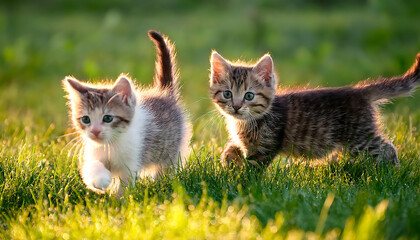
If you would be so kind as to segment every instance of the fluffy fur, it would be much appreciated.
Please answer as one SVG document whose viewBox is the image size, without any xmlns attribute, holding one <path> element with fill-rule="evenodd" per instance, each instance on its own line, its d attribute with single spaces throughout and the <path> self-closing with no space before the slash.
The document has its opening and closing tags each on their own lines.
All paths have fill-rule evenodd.
<svg viewBox="0 0 420 240">
<path fill-rule="evenodd" d="M 71 77 L 67 77 L 63 80 L 64 88 L 68 94 L 68 101 L 71 111 L 70 116 L 74 126 L 83 140 L 83 147 L 81 153 L 81 160 L 80 172 L 84 182 L 89 189 L 102 193 L 109 189 L 114 193 L 121 195 L 122 186 L 121 181 L 125 184 L 134 183 L 136 176 L 149 176 L 154 177 L 172 165 L 184 159 L 188 149 L 191 133 L 184 111 L 179 102 L 177 78 L 173 46 L 166 38 L 154 31 L 150 31 L 149 36 L 156 45 L 157 57 L 153 88 L 143 89 L 138 87 L 125 75 L 121 75 L 114 84 L 89 84 L 83 83 Z"/>
<path fill-rule="evenodd" d="M 410 94 L 420 83 L 420 52 L 417 56 L 416 62 L 404 75 L 390 78 L 380 78 L 375 81 L 364 82 L 354 86 L 294 91 L 281 90 L 276 92 L 276 85 L 277 81 L 272 59 L 269 55 L 265 55 L 254 65 L 229 62 L 216 52 L 213 52 L 211 58 L 210 90 L 212 99 L 216 107 L 226 120 L 226 124 L 230 139 L 221 156 L 223 164 L 235 163 L 239 165 L 243 164 L 242 160 L 246 158 L 252 163 L 260 165 L 268 165 L 279 152 L 293 155 L 304 156 L 308 158 L 320 158 L 329 153 L 346 149 L 352 156 L 366 151 L 376 158 L 378 162 L 384 161 L 399 164 L 396 150 L 392 143 L 383 135 L 379 121 L 378 101 L 384 100 L 402 95 Z"/>
</svg>

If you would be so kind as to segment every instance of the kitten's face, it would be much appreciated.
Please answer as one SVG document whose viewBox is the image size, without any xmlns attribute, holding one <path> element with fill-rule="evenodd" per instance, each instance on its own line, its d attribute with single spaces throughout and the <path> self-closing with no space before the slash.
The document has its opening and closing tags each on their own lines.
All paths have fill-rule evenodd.
<svg viewBox="0 0 420 240">
<path fill-rule="evenodd" d="M 260 59 L 258 63 L 253 66 L 237 66 L 230 63 L 217 53 L 213 52 L 211 59 L 211 67 L 210 88 L 212 100 L 220 112 L 225 115 L 234 117 L 236 119 L 244 120 L 257 119 L 263 116 L 269 109 L 275 93 L 276 83 L 275 75 L 273 72 L 273 63 L 270 55 L 265 55 Z"/>
<path fill-rule="evenodd" d="M 120 76 L 113 86 L 105 87 L 98 87 L 91 85 L 84 84 L 73 78 L 67 77 L 63 81 L 65 90 L 68 92 L 68 97 L 71 110 L 71 115 L 74 126 L 80 132 L 84 138 L 99 144 L 106 144 L 111 143 L 122 133 L 126 131 L 134 115 L 136 102 L 134 88 L 132 82 L 126 76 Z"/>
</svg>

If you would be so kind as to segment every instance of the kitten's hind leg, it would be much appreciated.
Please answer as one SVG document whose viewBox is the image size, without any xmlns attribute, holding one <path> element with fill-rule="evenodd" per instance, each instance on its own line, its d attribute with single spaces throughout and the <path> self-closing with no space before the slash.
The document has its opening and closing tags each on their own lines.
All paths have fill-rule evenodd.
<svg viewBox="0 0 420 240">
<path fill-rule="evenodd" d="M 380 163 L 384 162 L 387 163 L 392 163 L 395 165 L 399 166 L 399 162 L 396 149 L 392 143 L 387 140 L 383 139 L 382 135 L 377 137 L 373 140 L 368 147 L 369 154 L 370 154 L 375 157 L 377 162 Z"/>
<path fill-rule="evenodd" d="M 398 166 L 400 165 L 399 162 L 397 154 L 397 151 L 395 147 L 391 142 L 387 141 L 381 141 L 380 150 L 380 152 L 377 157 L 377 161 L 380 162 L 390 162 Z"/>
<path fill-rule="evenodd" d="M 135 185 L 136 175 L 135 173 L 129 170 L 126 170 L 125 173 L 121 174 L 118 176 L 113 176 L 112 181 L 112 183 L 109 188 L 110 190 L 110 195 L 113 195 L 119 199 L 123 197 L 124 193 L 124 187 L 134 188 Z"/>
<path fill-rule="evenodd" d="M 152 180 L 159 179 L 166 171 L 166 169 L 162 166 L 158 164 L 155 164 L 151 163 L 146 166 L 144 166 L 142 170 L 137 174 L 138 177 L 143 178 L 148 177 L 152 179 Z"/>
<path fill-rule="evenodd" d="M 240 148 L 229 142 L 226 146 L 224 150 L 221 155 L 221 163 L 224 167 L 228 166 L 232 164 L 236 164 L 238 166 L 243 166 L 244 164 L 244 162 L 242 152 Z"/>
<path fill-rule="evenodd" d="M 351 155 L 355 155 L 362 152 L 367 152 L 371 155 L 375 157 L 377 162 L 379 163 L 384 162 L 389 163 L 387 162 L 392 163 L 397 166 L 399 166 L 399 162 L 396 149 L 393 144 L 389 141 L 382 138 L 384 137 L 381 136 L 377 136 L 365 144 L 363 145 L 358 145 L 357 149 L 354 146 L 351 150 Z"/>
</svg>

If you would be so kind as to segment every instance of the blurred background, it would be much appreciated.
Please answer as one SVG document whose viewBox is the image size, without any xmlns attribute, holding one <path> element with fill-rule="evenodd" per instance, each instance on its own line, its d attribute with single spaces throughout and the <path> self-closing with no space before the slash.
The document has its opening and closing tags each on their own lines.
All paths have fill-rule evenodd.
<svg viewBox="0 0 420 240">
<path fill-rule="evenodd" d="M 366 78 L 401 74 L 409 68 L 420 49 L 420 1 L 365 0 L 347 1 L 321 0 L 314 1 L 304 0 L 293 1 L 277 0 L 244 1 L 232 0 L 205 1 L 201 0 L 152 0 L 148 1 L 118 0 L 42 0 L 36 1 L 2 0 L 0 4 L 0 131 L 13 131 L 23 129 L 28 132 L 40 133 L 52 131 L 61 136 L 68 128 L 66 103 L 60 81 L 67 75 L 73 75 L 80 80 L 98 81 L 116 79 L 120 73 L 127 73 L 139 83 L 147 87 L 152 81 L 155 56 L 154 46 L 147 36 L 147 29 L 159 30 L 176 43 L 178 65 L 180 70 L 183 98 L 197 129 L 216 115 L 207 113 L 213 109 L 208 93 L 209 57 L 212 50 L 216 50 L 227 59 L 236 60 L 255 61 L 268 51 L 273 57 L 281 86 L 302 86 L 306 87 L 339 86 L 355 83 Z M 419 108 L 420 94 L 418 90 L 414 98 L 402 98 L 384 108 L 385 114 L 399 114 L 420 119 Z M 203 134 L 194 138 L 199 141 L 205 141 L 209 135 Z"/>
</svg>

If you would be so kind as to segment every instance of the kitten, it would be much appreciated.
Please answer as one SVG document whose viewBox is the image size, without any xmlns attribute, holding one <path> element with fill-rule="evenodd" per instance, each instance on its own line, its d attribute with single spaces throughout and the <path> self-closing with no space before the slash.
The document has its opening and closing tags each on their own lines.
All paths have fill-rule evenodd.
<svg viewBox="0 0 420 240">
<path fill-rule="evenodd" d="M 223 166 L 232 163 L 243 165 L 242 159 L 247 158 L 251 164 L 268 165 L 279 152 L 311 158 L 320 158 L 331 152 L 347 149 L 352 156 L 363 152 L 367 152 L 376 158 L 378 162 L 384 161 L 399 165 L 396 149 L 391 142 L 384 137 L 379 122 L 379 113 L 377 105 L 380 101 L 411 93 L 420 83 L 420 52 L 413 66 L 404 75 L 390 78 L 380 78 L 375 81 L 366 82 L 353 86 L 293 91 L 276 91 L 276 78 L 272 58 L 267 53 L 254 65 L 230 62 L 214 51 L 211 57 L 210 91 L 212 100 L 218 110 L 225 118 L 230 139 L 221 156 Z"/>
<path fill-rule="evenodd" d="M 101 84 L 96 85 L 83 83 L 71 77 L 67 77 L 63 80 L 64 88 L 68 94 L 68 103 L 71 109 L 71 117 L 73 124 L 83 139 L 82 158 L 80 172 L 84 182 L 88 188 L 98 193 L 103 193 L 110 188 L 112 193 L 122 194 L 121 180 L 124 184 L 134 183 L 136 175 L 155 177 L 180 159 L 184 160 L 189 144 L 191 136 L 190 126 L 186 119 L 185 113 L 179 102 L 179 95 L 177 70 L 175 64 L 174 48 L 170 41 L 155 31 L 149 31 L 149 36 L 156 46 L 157 56 L 155 67 L 154 87 L 150 89 L 139 89 L 126 75 L 121 75 L 113 85 Z"/>
</svg>

